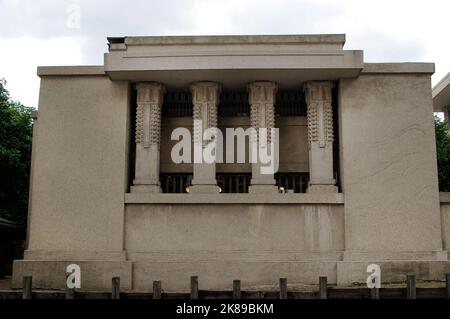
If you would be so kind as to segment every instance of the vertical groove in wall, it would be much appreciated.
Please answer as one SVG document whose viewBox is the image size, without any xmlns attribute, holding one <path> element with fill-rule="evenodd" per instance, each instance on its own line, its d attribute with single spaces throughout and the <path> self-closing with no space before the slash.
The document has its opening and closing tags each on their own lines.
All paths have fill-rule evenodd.
<svg viewBox="0 0 450 319">
<path fill-rule="evenodd" d="M 135 174 L 135 158 L 136 146 L 135 139 L 136 131 L 135 133 L 136 119 L 136 107 L 137 101 L 136 90 L 134 84 L 130 84 L 129 114 L 130 119 L 129 122 L 129 140 L 128 144 L 130 148 L 129 150 L 128 171 L 128 183 L 127 192 L 129 192 L 132 185 Z"/>
<path fill-rule="evenodd" d="M 339 192 L 342 192 L 340 173 L 340 157 L 339 140 L 340 142 L 339 133 L 340 129 L 339 128 L 339 111 L 338 113 L 339 105 L 339 82 L 336 82 L 334 87 L 332 91 L 332 99 L 333 121 L 334 140 L 333 147 L 333 171 L 336 177 L 336 181 Z"/>
</svg>

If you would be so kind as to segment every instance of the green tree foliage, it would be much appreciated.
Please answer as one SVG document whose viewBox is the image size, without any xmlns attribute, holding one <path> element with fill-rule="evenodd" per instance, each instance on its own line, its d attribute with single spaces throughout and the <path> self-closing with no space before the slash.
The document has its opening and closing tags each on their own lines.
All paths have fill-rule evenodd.
<svg viewBox="0 0 450 319">
<path fill-rule="evenodd" d="M 447 123 L 441 120 L 437 117 L 435 117 L 435 130 L 436 134 L 437 156 L 438 168 L 439 184 L 439 188 L 441 192 L 450 192 L 450 140 L 448 136 L 448 130 Z"/>
<path fill-rule="evenodd" d="M 28 198 L 29 179 L 31 155 L 32 119 L 31 114 L 32 108 L 26 107 L 19 102 L 12 100 L 8 92 L 5 87 L 6 83 L 5 79 L 0 79 L 0 217 L 5 218 L 17 223 L 21 229 L 25 229 L 26 225 Z"/>
</svg>

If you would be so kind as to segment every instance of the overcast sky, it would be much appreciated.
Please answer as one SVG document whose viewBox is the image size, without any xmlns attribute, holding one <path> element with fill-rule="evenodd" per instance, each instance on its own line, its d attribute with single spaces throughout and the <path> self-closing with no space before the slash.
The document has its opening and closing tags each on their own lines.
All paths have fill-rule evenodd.
<svg viewBox="0 0 450 319">
<path fill-rule="evenodd" d="M 450 25 L 449 20 L 450 0 L 370 0 L 166 0 L 130 0 L 126 1 L 110 0 L 76 0 L 72 1 L 50 0 L 0 0 L 0 77 L 6 78 L 11 96 L 29 106 L 37 107 L 38 102 L 39 82 L 36 72 L 37 65 L 94 65 L 103 64 L 103 54 L 107 49 L 107 36 L 146 35 L 298 34 L 325 33 L 343 33 L 347 35 L 346 49 L 363 49 L 366 62 L 436 62 L 436 72 L 432 80 L 435 85 L 450 69 Z M 80 26 L 74 28 L 72 16 L 74 8 L 80 8 Z"/>
</svg>

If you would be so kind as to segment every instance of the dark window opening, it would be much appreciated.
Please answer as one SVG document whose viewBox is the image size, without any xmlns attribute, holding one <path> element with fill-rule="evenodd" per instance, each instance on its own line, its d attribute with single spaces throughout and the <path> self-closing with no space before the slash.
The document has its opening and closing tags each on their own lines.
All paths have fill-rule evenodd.
<svg viewBox="0 0 450 319">
<path fill-rule="evenodd" d="M 299 193 L 305 193 L 308 186 L 309 178 L 309 173 L 275 173 L 276 184 L 279 188 L 282 187 L 284 188 L 285 192 L 290 193 L 288 192 Z"/>
<path fill-rule="evenodd" d="M 187 92 L 167 92 L 164 97 L 162 108 L 162 117 L 192 117 L 193 104 L 192 103 L 192 93 L 185 91 Z"/>
<path fill-rule="evenodd" d="M 223 91 L 220 96 L 220 102 L 218 108 L 218 115 L 222 117 L 231 117 L 250 116 L 250 107 L 248 99 L 248 93 L 245 91 Z"/>
<path fill-rule="evenodd" d="M 306 112 L 307 110 L 304 93 L 300 90 L 293 91 L 279 91 L 276 97 L 275 112 L 276 116 L 306 116 Z"/>
<path fill-rule="evenodd" d="M 250 185 L 251 173 L 220 173 L 216 175 L 218 185 L 221 189 L 221 193 L 248 193 L 248 186 Z"/>
<path fill-rule="evenodd" d="M 192 178 L 192 174 L 188 173 L 161 173 L 160 176 L 160 180 L 161 188 L 163 193 L 186 193 L 188 192 L 187 188 L 191 185 Z"/>
</svg>

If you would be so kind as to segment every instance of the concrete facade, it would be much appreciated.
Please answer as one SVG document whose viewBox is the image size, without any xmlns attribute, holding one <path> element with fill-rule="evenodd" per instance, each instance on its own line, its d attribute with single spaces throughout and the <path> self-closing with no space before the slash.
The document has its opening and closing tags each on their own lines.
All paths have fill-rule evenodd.
<svg viewBox="0 0 450 319">
<path fill-rule="evenodd" d="M 450 72 L 445 77 L 434 86 L 432 91 L 434 111 L 437 112 L 441 112 L 444 114 L 444 118 L 448 126 L 450 122 Z"/>
<path fill-rule="evenodd" d="M 450 267 L 447 253 L 450 241 L 450 196 L 438 191 L 431 83 L 434 65 L 423 63 L 382 64 L 363 63 L 363 51 L 344 51 L 345 35 L 293 36 L 153 37 L 110 38 L 104 66 L 94 67 L 40 67 L 41 86 L 39 108 L 34 137 L 28 244 L 24 259 L 14 262 L 13 286 L 20 287 L 22 276 L 31 274 L 36 288 L 63 288 L 66 264 L 79 263 L 82 273 L 82 290 L 110 290 L 110 277 L 120 276 L 123 290 L 149 291 L 153 280 L 162 280 L 165 291 L 187 291 L 190 275 L 199 275 L 200 289 L 231 289 L 233 278 L 242 280 L 243 289 L 277 284 L 279 277 L 287 277 L 290 283 L 316 284 L 318 276 L 327 275 L 329 283 L 344 285 L 367 280 L 366 266 L 374 262 L 381 266 L 383 282 L 402 281 L 407 274 L 416 274 L 420 280 L 443 280 Z M 304 193 L 279 193 L 274 176 L 257 176 L 254 164 L 174 164 L 169 155 L 175 142 L 169 138 L 174 127 L 185 127 L 195 136 L 194 119 L 203 119 L 205 127 L 276 127 L 280 129 L 280 172 L 309 175 L 309 183 Z M 248 93 L 250 112 L 246 116 L 226 117 L 219 115 L 220 95 L 231 90 Z M 163 115 L 167 92 L 191 92 L 192 117 L 168 117 Z M 301 94 L 306 114 L 293 116 L 279 116 L 275 92 L 287 91 Z M 252 181 L 246 193 L 219 193 L 215 174 L 250 174 Z M 162 175 L 173 173 L 193 174 L 189 193 L 163 194 Z M 258 86 L 265 86 L 262 95 L 252 96 Z"/>
</svg>

